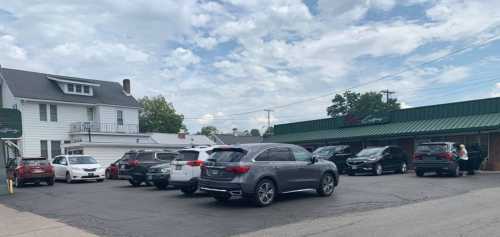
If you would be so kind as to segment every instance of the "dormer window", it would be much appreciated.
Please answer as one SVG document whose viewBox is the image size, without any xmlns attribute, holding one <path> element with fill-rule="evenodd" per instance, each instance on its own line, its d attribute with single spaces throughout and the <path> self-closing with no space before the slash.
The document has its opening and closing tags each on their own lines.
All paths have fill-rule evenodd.
<svg viewBox="0 0 500 237">
<path fill-rule="evenodd" d="M 82 86 L 78 84 L 74 86 L 76 86 L 76 93 L 81 93 L 82 91 Z"/>
<path fill-rule="evenodd" d="M 48 79 L 55 81 L 63 91 L 66 94 L 80 95 L 89 96 L 93 96 L 95 88 L 100 86 L 100 84 L 85 81 L 69 80 L 58 78 L 48 76 Z"/>
<path fill-rule="evenodd" d="M 90 87 L 85 85 L 83 87 L 83 93 L 85 94 L 89 94 L 90 92 Z"/>
<path fill-rule="evenodd" d="M 72 84 L 67 84 L 67 88 L 68 92 L 74 92 L 74 85 Z"/>
</svg>

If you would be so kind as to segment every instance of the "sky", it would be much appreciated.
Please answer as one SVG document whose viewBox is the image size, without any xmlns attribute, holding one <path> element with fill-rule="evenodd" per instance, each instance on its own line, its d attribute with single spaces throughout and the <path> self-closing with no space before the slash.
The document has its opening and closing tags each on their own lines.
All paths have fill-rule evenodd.
<svg viewBox="0 0 500 237">
<path fill-rule="evenodd" d="M 357 92 L 392 90 L 405 108 L 457 101 L 500 96 L 500 0 L 240 0 L 177 0 L 125 1 L 119 0 L 79 1 L 53 0 L 14 1 L 0 0 L 0 64 L 5 67 L 86 78 L 121 82 L 125 78 L 131 78 L 132 90 L 134 97 L 163 95 L 185 118 L 185 123 L 190 132 L 196 132 L 203 126 L 212 125 L 224 132 L 256 128 L 262 131 L 267 125 L 266 109 L 272 109 L 271 124 L 277 124 L 323 118 L 334 94 L 350 89 Z"/>
</svg>

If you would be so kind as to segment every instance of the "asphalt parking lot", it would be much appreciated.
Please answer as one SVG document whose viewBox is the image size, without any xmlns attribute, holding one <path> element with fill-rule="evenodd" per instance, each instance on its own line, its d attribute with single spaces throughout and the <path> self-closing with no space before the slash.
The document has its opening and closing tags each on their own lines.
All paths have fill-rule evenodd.
<svg viewBox="0 0 500 237">
<path fill-rule="evenodd" d="M 57 183 L 53 187 L 35 186 L 18 189 L 15 196 L 0 197 L 0 203 L 21 211 L 29 211 L 46 217 L 58 219 L 67 224 L 84 229 L 99 235 L 110 236 L 228 236 L 320 217 L 336 216 L 348 213 L 402 205 L 432 199 L 457 195 L 473 190 L 500 186 L 500 174 L 484 174 L 459 178 L 433 177 L 417 178 L 412 174 L 400 175 L 341 177 L 341 182 L 334 196 L 329 198 L 318 197 L 315 193 L 302 193 L 290 194 L 279 198 L 275 204 L 266 208 L 256 208 L 244 201 L 232 201 L 226 204 L 215 203 L 212 198 L 201 194 L 193 197 L 185 197 L 177 190 L 159 191 L 152 187 L 131 188 L 127 181 L 107 181 L 103 183 L 81 183 L 73 184 Z"/>
</svg>

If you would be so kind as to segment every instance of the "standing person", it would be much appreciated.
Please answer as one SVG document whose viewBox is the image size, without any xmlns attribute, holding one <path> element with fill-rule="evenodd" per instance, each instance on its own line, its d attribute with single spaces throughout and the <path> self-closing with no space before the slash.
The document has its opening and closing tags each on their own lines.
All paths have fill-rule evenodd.
<svg viewBox="0 0 500 237">
<path fill-rule="evenodd" d="M 460 144 L 459 147 L 458 155 L 459 159 L 459 165 L 461 170 L 465 170 L 469 171 L 470 169 L 470 165 L 468 161 L 469 160 L 468 153 L 464 144 Z M 463 172 L 464 176 L 466 173 L 467 172 Z"/>
</svg>

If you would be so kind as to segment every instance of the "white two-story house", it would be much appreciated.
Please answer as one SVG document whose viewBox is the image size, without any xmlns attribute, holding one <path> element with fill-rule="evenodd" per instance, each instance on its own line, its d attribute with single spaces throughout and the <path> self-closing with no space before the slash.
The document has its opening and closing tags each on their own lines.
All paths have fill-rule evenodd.
<svg viewBox="0 0 500 237">
<path fill-rule="evenodd" d="M 22 137 L 13 141 L 17 147 L 19 155 L 26 157 L 45 157 L 51 159 L 60 154 L 78 154 L 91 155 L 104 165 L 113 162 L 131 149 L 177 149 L 193 145 L 210 145 L 214 143 L 204 136 L 182 136 L 175 134 L 139 133 L 139 115 L 140 105 L 131 94 L 129 79 L 124 79 L 122 85 L 116 82 L 86 79 L 19 70 L 0 67 L 0 107 L 17 109 L 21 111 L 23 131 Z"/>
</svg>

